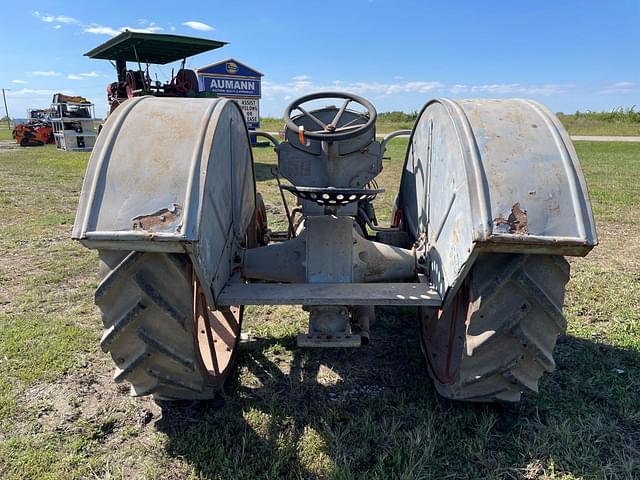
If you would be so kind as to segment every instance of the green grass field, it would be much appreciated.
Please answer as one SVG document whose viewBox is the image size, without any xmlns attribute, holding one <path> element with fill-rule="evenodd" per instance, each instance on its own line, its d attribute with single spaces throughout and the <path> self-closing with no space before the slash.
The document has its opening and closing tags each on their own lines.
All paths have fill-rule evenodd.
<svg viewBox="0 0 640 480">
<path fill-rule="evenodd" d="M 527 395 L 521 404 L 509 407 L 453 404 L 439 399 L 431 386 L 419 346 L 413 309 L 381 308 L 370 347 L 341 351 L 312 351 L 295 349 L 295 334 L 307 326 L 299 308 L 267 307 L 246 309 L 244 330 L 255 333 L 255 340 L 242 344 L 237 367 L 222 398 L 213 402 L 158 406 L 150 400 L 128 398 L 126 387 L 111 382 L 111 360 L 99 350 L 100 319 L 91 297 L 96 284 L 97 255 L 68 239 L 88 154 L 57 152 L 53 146 L 0 152 L 0 409 L 0 479 L 139 478 L 180 479 L 330 478 L 339 479 L 640 479 L 640 240 L 635 213 L 640 206 L 640 144 L 579 142 L 576 146 L 589 184 L 601 243 L 586 259 L 571 259 L 572 271 L 566 301 L 569 329 L 556 348 L 557 371 L 542 380 L 540 395 Z M 284 225 L 276 184 L 268 172 L 275 159 L 271 148 L 255 149 L 257 185 L 267 200 L 270 219 L 277 225 Z M 378 199 L 379 209 L 387 218 L 398 181 L 406 140 L 395 140 L 379 184 L 388 191 Z"/>
<path fill-rule="evenodd" d="M 610 112 L 577 112 L 573 114 L 558 114 L 559 118 L 570 135 L 638 136 L 640 136 L 640 113 L 633 108 L 621 109 Z M 402 129 L 411 129 L 418 113 L 388 112 L 379 113 L 377 124 L 377 133 L 383 134 Z M 268 132 L 281 132 L 284 128 L 284 122 L 282 118 L 262 117 L 260 130 Z M 3 122 L 0 126 L 0 140 L 6 140 L 11 139 L 11 132 Z"/>
<path fill-rule="evenodd" d="M 0 125 L 0 140 L 11 140 L 12 138 L 12 129 L 9 129 L 6 124 Z"/>
<path fill-rule="evenodd" d="M 620 109 L 609 112 L 577 112 L 573 114 L 558 114 L 559 118 L 570 135 L 640 136 L 640 113 L 633 108 Z M 417 115 L 416 113 L 410 114 L 399 112 L 385 112 L 379 114 L 377 124 L 377 133 L 383 134 L 402 129 L 411 129 Z M 283 130 L 284 123 L 281 118 L 268 118 L 261 118 L 261 130 L 271 132 L 279 132 Z"/>
</svg>

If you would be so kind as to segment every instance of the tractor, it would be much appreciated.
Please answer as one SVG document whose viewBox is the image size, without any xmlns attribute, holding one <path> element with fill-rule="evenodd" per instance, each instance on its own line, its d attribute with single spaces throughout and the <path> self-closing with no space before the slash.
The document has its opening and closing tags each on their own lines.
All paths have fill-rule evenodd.
<svg viewBox="0 0 640 480">
<path fill-rule="evenodd" d="M 555 115 L 537 102 L 519 99 L 454 100 L 441 98 L 427 101 L 411 130 L 391 225 L 381 226 L 376 219 L 375 199 L 383 191 L 375 181 L 382 169 L 388 140 L 404 132 L 395 132 L 380 140 L 376 135 L 376 109 L 367 99 L 345 92 L 321 92 L 297 98 L 284 111 L 284 140 L 276 143 L 277 167 L 274 171 L 284 199 L 296 201 L 293 210 L 285 203 L 289 225 L 286 232 L 270 232 L 263 201 L 257 193 L 252 152 L 244 118 L 238 105 L 229 99 L 137 97 L 127 100 L 109 116 L 87 167 L 72 237 L 99 254 L 101 280 L 94 294 L 105 327 L 100 345 L 115 361 L 114 381 L 130 383 L 132 395 L 151 395 L 158 400 L 211 399 L 219 392 L 237 357 L 245 305 L 301 305 L 309 314 L 309 330 L 296 337 L 299 348 L 375 348 L 375 336 L 370 336 L 377 305 L 414 306 L 426 366 L 439 394 L 449 399 L 478 402 L 518 402 L 523 392 L 536 391 L 542 374 L 554 370 L 553 348 L 567 325 L 561 310 L 570 267 L 564 256 L 584 256 L 598 243 L 585 181 L 572 142 Z"/>
<path fill-rule="evenodd" d="M 27 121 L 16 125 L 12 132 L 12 136 L 20 146 L 24 147 L 31 146 L 42 146 L 46 144 L 54 143 L 54 137 L 50 117 L 51 112 L 50 109 L 30 109 L 28 112 L 28 117 Z"/>
<path fill-rule="evenodd" d="M 114 65 L 117 73 L 117 81 L 107 85 L 107 95 L 110 114 L 125 100 L 138 96 L 151 95 L 161 97 L 217 97 L 213 92 L 200 92 L 196 71 L 185 68 L 188 57 L 222 47 L 226 42 L 187 36 L 136 32 L 125 30 L 125 31 L 91 50 L 84 55 L 90 58 L 110 60 Z M 181 67 L 175 72 L 171 70 L 171 80 L 163 83 L 156 77 L 154 81 L 150 75 L 150 64 L 162 65 L 181 60 Z M 129 69 L 126 62 L 136 62 L 138 69 Z"/>
</svg>

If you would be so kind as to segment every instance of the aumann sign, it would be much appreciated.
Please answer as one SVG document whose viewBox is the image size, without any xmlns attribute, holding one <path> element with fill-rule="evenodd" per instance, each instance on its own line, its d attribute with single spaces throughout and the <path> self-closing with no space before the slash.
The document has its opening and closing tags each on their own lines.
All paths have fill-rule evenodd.
<svg viewBox="0 0 640 480">
<path fill-rule="evenodd" d="M 260 87 L 260 80 L 238 79 L 232 79 L 212 76 L 212 77 L 203 77 L 204 84 L 206 91 L 213 91 L 222 96 L 247 97 L 255 97 L 259 98 L 261 96 Z"/>
<path fill-rule="evenodd" d="M 263 74 L 234 59 L 229 59 L 201 68 L 197 70 L 201 91 L 212 91 L 222 97 L 232 98 L 237 100 L 243 111 L 250 129 L 255 129 L 259 127 L 259 100 L 261 96 L 261 78 Z"/>
</svg>

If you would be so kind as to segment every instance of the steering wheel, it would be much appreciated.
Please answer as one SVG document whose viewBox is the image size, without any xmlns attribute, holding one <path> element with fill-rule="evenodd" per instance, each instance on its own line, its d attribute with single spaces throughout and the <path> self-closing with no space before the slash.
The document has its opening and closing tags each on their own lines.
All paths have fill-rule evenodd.
<svg viewBox="0 0 640 480">
<path fill-rule="evenodd" d="M 377 115 L 375 108 L 369 101 L 356 95 L 340 92 L 319 92 L 300 97 L 287 106 L 284 112 L 286 127 L 294 132 L 300 132 L 301 137 L 317 140 L 330 142 L 344 140 L 358 136 L 374 126 Z M 303 108 L 302 104 L 315 100 L 337 98 L 345 100 L 330 123 L 325 123 L 312 113 Z M 360 105 L 366 109 L 366 113 L 359 114 L 357 118 L 341 126 L 338 126 L 341 118 L 348 106 L 352 102 Z M 307 130 L 293 122 L 292 113 L 298 109 L 303 115 L 296 118 L 307 117 L 321 129 L 318 130 Z M 353 124 L 360 119 L 367 119 L 365 124 Z"/>
</svg>

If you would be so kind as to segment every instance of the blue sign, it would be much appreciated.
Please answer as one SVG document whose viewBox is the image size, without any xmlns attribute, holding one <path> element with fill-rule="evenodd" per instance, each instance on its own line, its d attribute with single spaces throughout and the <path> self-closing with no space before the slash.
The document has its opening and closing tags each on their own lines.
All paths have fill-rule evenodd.
<svg viewBox="0 0 640 480">
<path fill-rule="evenodd" d="M 261 78 L 263 74 L 234 59 L 229 59 L 200 68 L 196 70 L 201 91 L 213 92 L 222 97 L 234 98 L 241 107 L 249 129 L 255 129 L 259 127 L 259 100 L 261 96 Z"/>
<path fill-rule="evenodd" d="M 230 75 L 242 77 L 251 77 L 255 78 L 262 77 L 263 74 L 252 68 L 234 59 L 228 59 L 223 61 L 200 68 L 197 71 L 198 75 L 205 75 L 209 74 L 214 75 Z"/>
<path fill-rule="evenodd" d="M 212 91 L 221 96 L 240 97 L 261 97 L 261 84 L 260 79 L 240 78 L 227 75 L 207 75 L 201 77 L 201 89 L 205 91 Z"/>
</svg>

